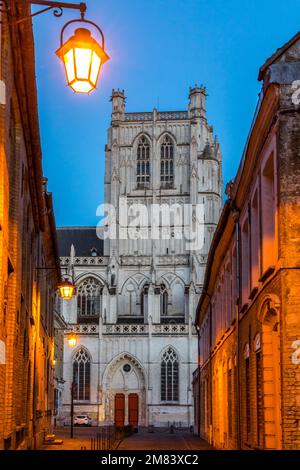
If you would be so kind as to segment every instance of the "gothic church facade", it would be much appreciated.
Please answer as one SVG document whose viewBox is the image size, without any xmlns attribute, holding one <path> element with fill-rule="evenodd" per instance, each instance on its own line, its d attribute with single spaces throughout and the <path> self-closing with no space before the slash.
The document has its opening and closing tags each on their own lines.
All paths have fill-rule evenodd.
<svg viewBox="0 0 300 470">
<path fill-rule="evenodd" d="M 73 273 L 77 288 L 77 295 L 70 301 L 62 301 L 60 306 L 62 315 L 69 328 L 76 332 L 78 341 L 75 348 L 71 348 L 66 340 L 64 350 L 64 389 L 58 405 L 58 420 L 69 416 L 72 381 L 74 385 L 75 414 L 89 414 L 95 423 L 131 424 L 135 426 L 164 426 L 174 422 L 186 426 L 193 424 L 192 373 L 197 366 L 197 337 L 194 325 L 194 316 L 203 281 L 208 251 L 219 216 L 222 203 L 221 155 L 219 145 L 206 118 L 206 88 L 197 86 L 190 89 L 188 110 L 184 111 L 131 113 L 126 112 L 124 91 L 115 90 L 112 94 L 112 120 L 106 147 L 105 202 L 115 209 L 115 219 L 106 220 L 104 227 L 96 231 L 96 227 L 68 227 L 57 229 L 62 273 Z M 148 236 L 154 222 L 151 207 L 172 207 L 179 211 L 183 207 L 191 207 L 190 217 L 180 224 L 174 219 L 166 221 L 160 212 L 158 224 L 158 237 Z M 203 206 L 202 220 L 203 234 L 201 246 L 190 249 L 182 235 L 187 224 L 190 230 L 195 222 L 195 206 Z M 128 237 L 129 227 L 122 220 L 121 208 L 125 203 L 129 211 L 134 205 L 145 208 L 150 216 L 138 224 L 135 237 Z M 114 222 L 116 226 L 116 237 L 99 240 L 98 234 L 110 230 Z"/>
</svg>

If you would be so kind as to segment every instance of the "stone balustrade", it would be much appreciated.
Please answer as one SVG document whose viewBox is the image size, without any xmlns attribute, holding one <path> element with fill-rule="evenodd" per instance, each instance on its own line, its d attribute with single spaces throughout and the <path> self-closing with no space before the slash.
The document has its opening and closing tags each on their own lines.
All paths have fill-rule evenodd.
<svg viewBox="0 0 300 470">
<path fill-rule="evenodd" d="M 188 111 L 174 111 L 160 112 L 156 111 L 156 113 L 154 112 L 129 113 L 125 113 L 125 121 L 130 122 L 136 122 L 153 121 L 154 119 L 159 120 L 165 120 L 163 121 L 170 120 L 184 120 L 189 119 L 189 116 Z"/>
<path fill-rule="evenodd" d="M 82 335 L 86 334 L 89 335 L 98 334 L 99 332 L 99 325 L 97 324 L 78 324 L 76 325 L 72 325 L 72 331 L 78 334 Z M 66 335 L 67 334 L 70 333 L 70 330 L 65 330 Z"/>
<path fill-rule="evenodd" d="M 150 326 L 147 324 L 108 324 L 102 325 L 102 334 L 105 335 L 146 335 L 146 336 L 150 333 L 155 336 L 156 335 L 187 335 L 189 332 L 189 326 L 186 324 L 180 324 L 171 323 L 167 324 L 155 324 Z M 78 324 L 76 325 L 72 325 L 72 331 L 80 335 L 99 335 L 99 324 Z M 192 333 L 196 335 L 196 331 L 193 325 Z M 65 330 L 65 334 L 69 334 L 70 330 Z"/>
<path fill-rule="evenodd" d="M 75 257 L 74 260 L 74 264 L 77 265 L 82 265 L 97 266 L 101 265 L 105 266 L 109 264 L 108 263 L 109 257 L 103 256 L 91 256 L 89 257 Z M 68 266 L 70 263 L 70 257 L 61 257 L 60 260 L 60 264 L 63 266 Z"/>
</svg>

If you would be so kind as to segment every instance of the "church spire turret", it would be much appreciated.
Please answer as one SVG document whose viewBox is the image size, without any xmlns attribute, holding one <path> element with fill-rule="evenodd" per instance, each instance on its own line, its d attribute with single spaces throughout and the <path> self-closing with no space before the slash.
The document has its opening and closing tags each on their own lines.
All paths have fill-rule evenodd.
<svg viewBox="0 0 300 470">
<path fill-rule="evenodd" d="M 114 123 L 120 121 L 124 121 L 125 117 L 125 104 L 126 100 L 124 92 L 124 90 L 118 90 L 120 89 L 114 90 L 113 88 L 112 93 L 111 99 L 112 105 L 112 123 Z"/>
</svg>

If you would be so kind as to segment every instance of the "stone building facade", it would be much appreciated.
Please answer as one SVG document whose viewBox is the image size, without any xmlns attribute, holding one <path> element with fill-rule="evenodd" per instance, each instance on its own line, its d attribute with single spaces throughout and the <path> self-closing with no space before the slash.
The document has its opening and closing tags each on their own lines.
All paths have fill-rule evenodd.
<svg viewBox="0 0 300 470">
<path fill-rule="evenodd" d="M 300 289 L 300 253 L 299 249 L 300 233 L 300 167 L 299 163 L 300 143 L 299 81 L 300 63 L 300 33 L 271 56 L 260 70 L 259 77 L 263 84 L 257 109 L 237 175 L 227 187 L 227 198 L 210 250 L 203 292 L 198 305 L 196 320 L 199 337 L 199 366 L 194 375 L 194 395 L 197 402 L 195 421 L 199 434 L 219 448 L 232 449 L 300 449 Z"/>
<path fill-rule="evenodd" d="M 193 423 L 192 375 L 197 359 L 197 337 L 193 326 L 195 310 L 202 285 L 208 250 L 220 214 L 222 187 L 220 148 L 206 117 L 206 93 L 204 87 L 190 89 L 188 111 L 126 113 L 124 91 L 117 90 L 112 92 L 112 120 L 106 147 L 105 202 L 115 210 L 115 214 L 106 216 L 102 227 L 96 229 L 99 235 L 110 232 L 110 238 L 104 237 L 104 243 L 97 237 L 95 228 L 61 228 L 58 232 L 62 272 L 73 272 L 77 287 L 77 297 L 70 301 L 62 303 L 62 315 L 69 327 L 78 333 L 78 342 L 75 349 L 71 349 L 66 341 L 64 352 L 64 387 L 61 420 L 69 415 L 71 382 L 75 383 L 75 413 L 90 415 L 95 423 L 114 422 L 118 425 L 126 424 L 164 426 L 174 422 L 186 427 Z M 184 237 L 184 228 L 190 235 L 199 215 L 203 236 L 200 249 L 192 249 Z M 123 220 L 123 210 L 132 215 L 137 206 L 143 214 L 132 238 L 130 221 Z M 156 215 L 151 210 L 160 206 L 157 229 L 158 237 L 152 236 Z M 188 217 L 179 221 L 173 215 L 187 209 Z M 169 222 L 163 207 L 174 211 Z M 198 205 L 204 211 L 197 214 Z"/>
<path fill-rule="evenodd" d="M 56 234 L 51 195 L 47 192 L 46 183 L 42 178 L 41 153 L 38 122 L 34 66 L 34 51 L 31 22 L 26 21 L 20 27 L 8 20 L 3 4 L 1 10 L 1 21 L 0 132 L 0 351 L 0 449 L 24 449 L 37 447 L 42 441 L 44 433 L 50 430 L 53 405 L 53 300 L 55 287 L 60 275 L 59 263 L 56 245 Z M 16 20 L 29 14 L 29 7 L 10 1 L 11 13 Z M 40 269 L 47 266 L 54 268 L 50 270 Z"/>
</svg>

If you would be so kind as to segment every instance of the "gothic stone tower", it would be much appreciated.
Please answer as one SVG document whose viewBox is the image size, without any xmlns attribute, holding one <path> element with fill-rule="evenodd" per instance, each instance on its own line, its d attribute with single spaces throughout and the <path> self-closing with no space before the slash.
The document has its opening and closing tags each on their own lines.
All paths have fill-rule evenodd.
<svg viewBox="0 0 300 470">
<path fill-rule="evenodd" d="M 190 89 L 188 110 L 167 112 L 158 111 L 126 113 L 124 91 L 112 91 L 112 120 L 106 147 L 105 202 L 115 208 L 116 237 L 105 239 L 103 248 L 96 236 L 96 228 L 65 228 L 58 231 L 62 265 L 68 267 L 72 264 L 78 286 L 78 297 L 62 308 L 64 318 L 79 334 L 78 346 L 74 352 L 65 344 L 64 365 L 66 383 L 63 401 L 66 413 L 70 402 L 70 381 L 78 382 L 75 399 L 77 413 L 87 413 L 97 422 L 110 422 L 162 426 L 174 421 L 189 426 L 193 419 L 191 383 L 193 371 L 197 363 L 197 340 L 193 325 L 195 311 L 203 280 L 208 251 L 221 209 L 222 187 L 220 147 L 206 118 L 206 94 L 204 86 Z M 149 234 L 154 223 L 152 207 L 192 207 L 189 217 L 178 223 L 177 218 L 166 222 L 160 212 L 158 219 L 158 235 L 155 239 Z M 195 221 L 194 207 L 203 206 L 203 243 L 195 249 L 189 249 L 182 234 L 188 224 L 189 230 Z M 129 209 L 142 206 L 150 216 L 143 219 L 136 229 L 138 236 L 128 237 L 129 227 L 121 212 L 122 203 Z M 104 228 L 106 232 L 112 225 L 111 219 Z M 71 244 L 76 252 L 70 257 Z"/>
</svg>

